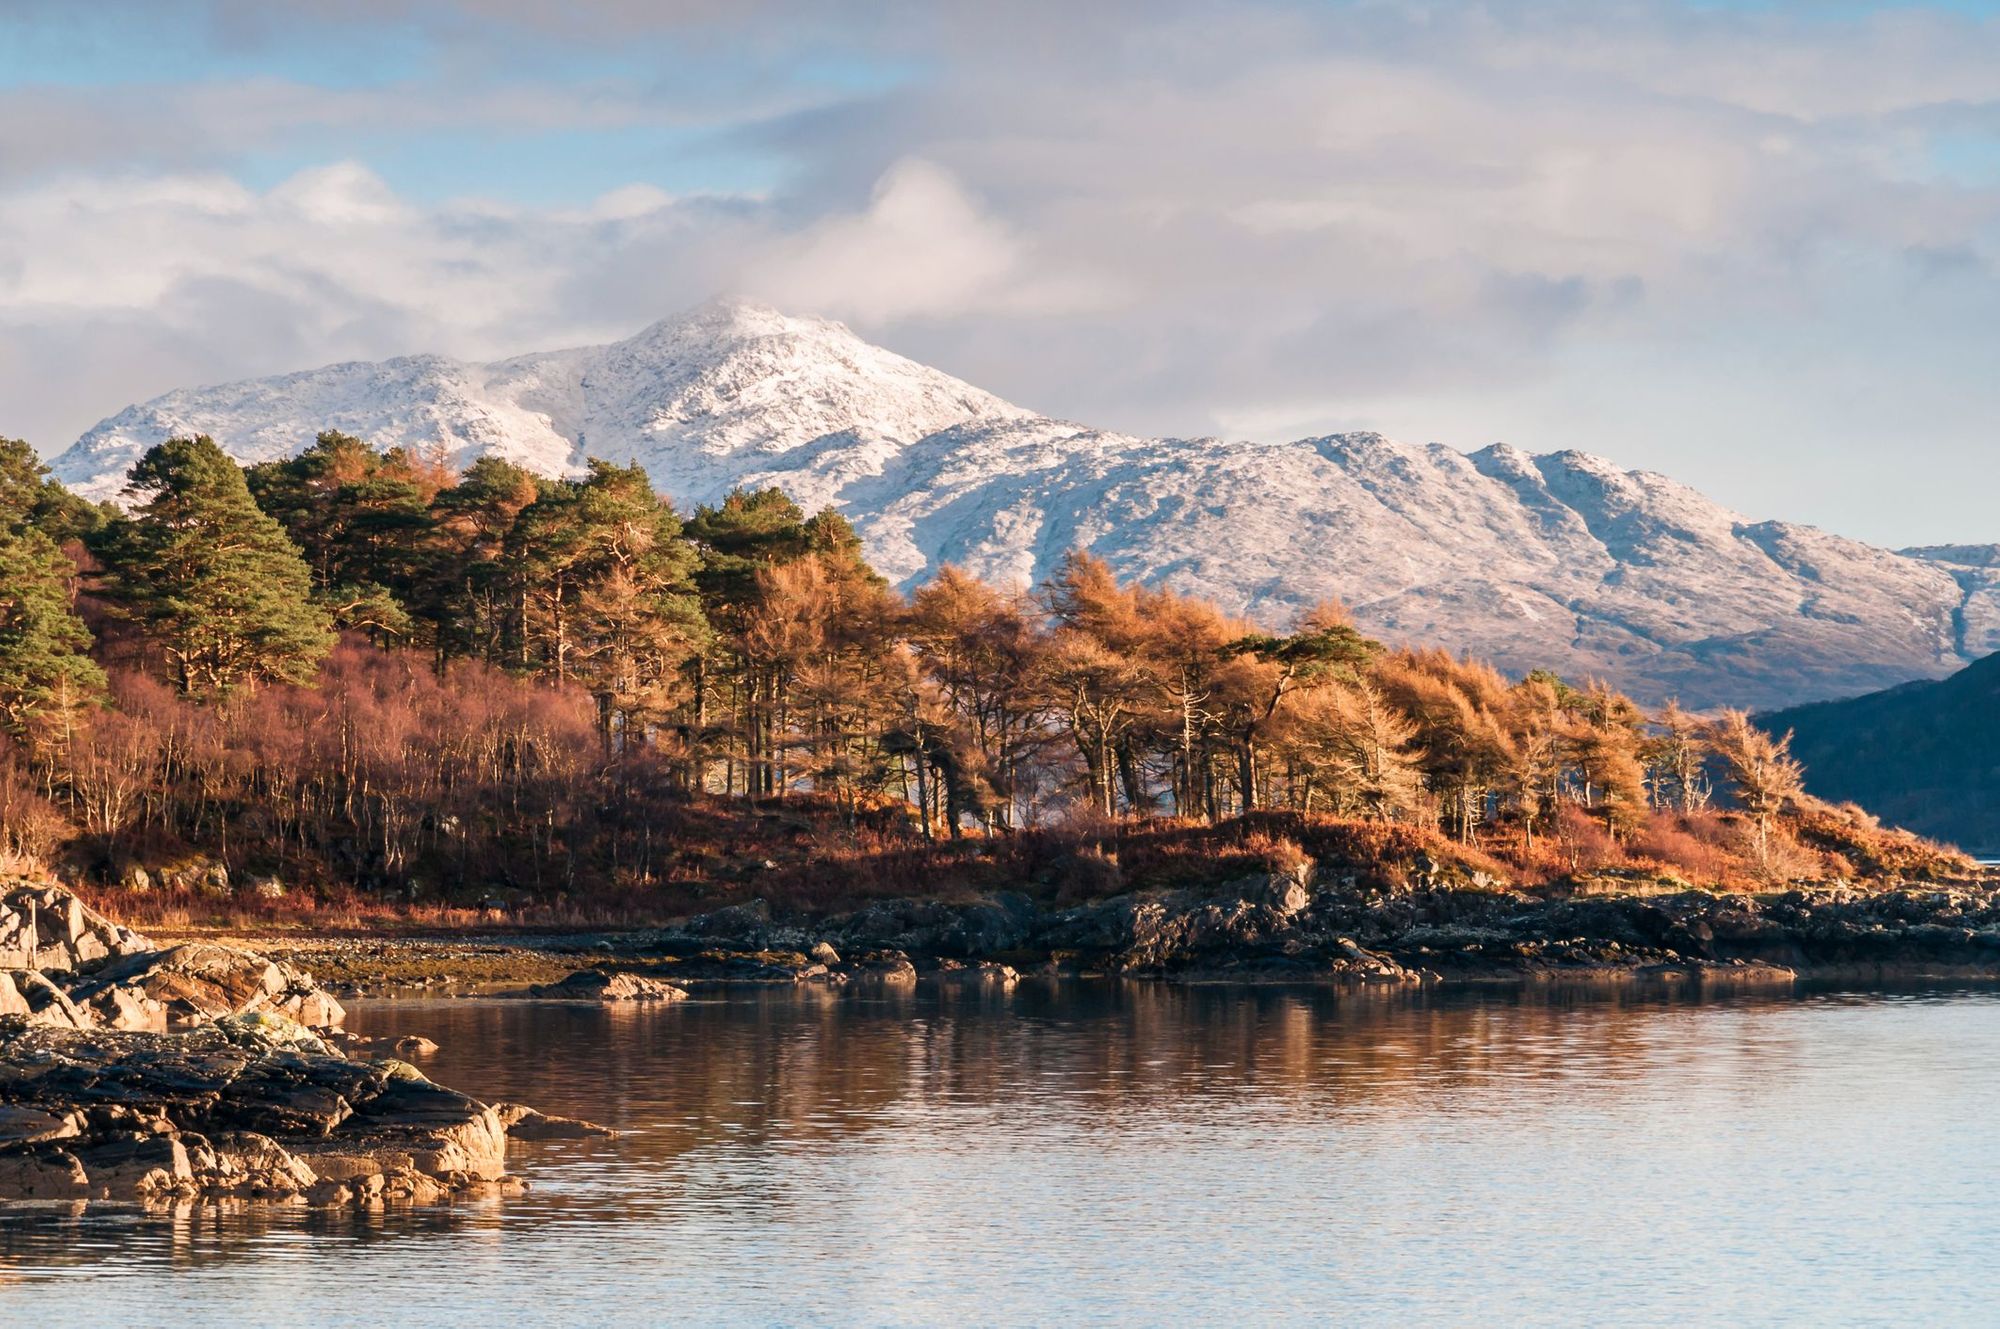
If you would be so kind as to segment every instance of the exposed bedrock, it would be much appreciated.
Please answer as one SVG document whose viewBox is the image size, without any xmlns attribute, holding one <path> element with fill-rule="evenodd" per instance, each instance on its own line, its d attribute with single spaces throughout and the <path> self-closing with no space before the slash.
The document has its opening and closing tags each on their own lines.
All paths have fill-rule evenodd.
<svg viewBox="0 0 2000 1329">
<path fill-rule="evenodd" d="M 434 1200 L 465 1191 L 517 1188 L 505 1173 L 506 1128 L 494 1110 L 463 1093 L 432 1083 L 402 1062 L 357 1062 L 335 1055 L 298 1026 L 227 1017 L 200 1028 L 172 1034 L 32 1027 L 12 1016 L 0 1024 L 0 1197 L 42 1199 L 301 1198 L 323 1204 Z"/>
<path fill-rule="evenodd" d="M 845 979 L 900 967 L 916 978 L 954 981 L 969 964 L 1001 964 L 1052 972 L 1255 980 L 1305 978 L 1360 984 L 1491 981 L 1682 974 L 1720 978 L 2000 976 L 2000 891 L 1989 883 L 1912 884 L 1884 889 L 1814 888 L 1752 896 L 1698 891 L 1670 881 L 1600 883 L 1606 894 L 1532 895 L 1442 873 L 1411 891 L 1384 892 L 1341 884 L 1323 888 L 1304 870 L 1243 879 L 1205 890 L 1136 892 L 1059 908 L 1006 892 L 955 901 L 890 900 L 837 916 L 776 915 L 760 901 L 716 911 L 662 931 L 641 949 L 679 957 L 675 970 L 691 981 Z M 820 944 L 857 959 L 828 967 L 811 958 Z"/>
<path fill-rule="evenodd" d="M 305 972 L 254 953 L 210 943 L 189 943 L 164 949 L 86 907 L 72 893 L 55 885 L 28 885 L 0 893 L 0 1015 L 24 1016 L 29 1022 L 61 1028 L 157 1031 L 199 1024 L 227 1016 L 278 1015 L 317 1030 L 339 1027 L 346 1015 L 341 1005 Z"/>
</svg>

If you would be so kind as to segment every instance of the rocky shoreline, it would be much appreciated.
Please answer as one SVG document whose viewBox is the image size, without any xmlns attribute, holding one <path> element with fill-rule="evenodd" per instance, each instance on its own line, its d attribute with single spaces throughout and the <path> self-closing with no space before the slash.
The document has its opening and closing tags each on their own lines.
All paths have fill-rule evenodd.
<svg viewBox="0 0 2000 1329">
<path fill-rule="evenodd" d="M 556 1138 L 608 1133 L 601 1128 L 510 1104 L 489 1104 L 432 1082 L 408 1063 L 390 1058 L 362 1060 L 335 1051 L 345 1010 L 303 970 L 249 951 L 203 942 L 162 948 L 96 914 L 59 887 L 32 884 L 0 894 L 0 1200 L 290 1200 L 326 1206 L 422 1203 L 475 1192 L 517 1193 L 524 1185 L 505 1171 L 507 1138 Z"/>
<path fill-rule="evenodd" d="M 555 936 L 292 940 L 284 955 L 338 974 L 341 992 L 381 991 L 385 982 L 468 995 L 549 982 L 580 966 L 636 975 L 692 990 L 741 984 L 1011 983 L 1024 976 L 1141 978 L 1186 982 L 1316 982 L 1350 986 L 1415 985 L 1486 987 L 1543 983 L 1691 982 L 1720 984 L 1879 983 L 2000 980 L 2000 881 L 1801 888 L 1755 896 L 1674 888 L 1535 893 L 1445 880 L 1398 892 L 1315 885 L 1310 869 L 1240 879 L 1209 889 L 1137 893 L 1057 906 L 1007 891 L 952 900 L 887 900 L 824 915 L 788 914 L 752 900 L 653 929 Z"/>
<path fill-rule="evenodd" d="M 494 1108 L 430 1081 L 404 1063 L 350 1061 L 315 1041 L 281 1041 L 266 1031 L 227 1016 L 206 1027 L 170 1034 L 23 1027 L 0 1036 L 0 1196 L 22 1199 L 302 1199 L 318 1205 L 431 1201 L 472 1191 L 512 1192 L 521 1186 L 505 1172 L 506 1128 Z"/>
<path fill-rule="evenodd" d="M 796 979 L 874 977 L 903 963 L 928 973 L 956 964 L 1004 964 L 1018 971 L 1068 976 L 1113 975 L 1199 981 L 1316 981 L 1349 984 L 1497 985 L 1556 981 L 1693 980 L 1722 982 L 1899 981 L 1927 978 L 2000 978 L 2000 887 L 1991 882 L 1793 890 L 1760 897 L 1687 890 L 1647 895 L 1533 895 L 1511 890 L 1440 885 L 1398 893 L 1314 887 L 1310 869 L 1240 880 L 1212 890 L 1132 894 L 1055 909 L 1009 893 L 964 902 L 894 901 L 823 919 L 784 918 L 755 903 L 700 916 L 636 943 L 679 960 L 678 982 L 790 969 Z M 853 965 L 825 965 L 814 949 L 858 957 Z"/>
<path fill-rule="evenodd" d="M 1575 983 L 1769 984 L 2000 980 L 2000 883 L 1992 879 L 1788 890 L 1759 896 L 1680 890 L 1535 894 L 1453 879 L 1393 892 L 1317 882 L 1308 865 L 1198 890 L 1141 892 L 1061 905 L 1006 891 L 951 900 L 879 900 L 850 911 L 791 916 L 751 900 L 650 930 L 535 937 L 292 939 L 273 957 L 204 939 L 162 947 L 95 914 L 54 885 L 0 892 L 0 1199 L 286 1199 L 325 1205 L 385 1204 L 518 1189 L 505 1167 L 507 1138 L 581 1138 L 604 1130 L 513 1104 L 483 1104 L 342 1033 L 341 995 L 390 982 L 459 994 L 666 1006 L 702 989 L 738 985 L 882 985 L 1004 990 L 1028 977 L 1157 979 L 1190 983 L 1324 983 L 1381 990 Z M 331 961 L 335 990 L 321 987 L 302 964 Z"/>
</svg>

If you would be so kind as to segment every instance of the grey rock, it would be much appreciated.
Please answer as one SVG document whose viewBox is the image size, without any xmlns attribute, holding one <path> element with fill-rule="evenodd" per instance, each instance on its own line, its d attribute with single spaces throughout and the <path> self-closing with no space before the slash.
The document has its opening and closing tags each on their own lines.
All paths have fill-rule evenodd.
<svg viewBox="0 0 2000 1329">
<path fill-rule="evenodd" d="M 151 943 L 83 905 L 75 895 L 58 885 L 18 886 L 0 893 L 0 969 L 34 969 L 52 973 L 91 972 L 110 960 L 153 949 Z"/>
<path fill-rule="evenodd" d="M 541 1113 L 524 1105 L 513 1103 L 495 1103 L 492 1108 L 509 1138 L 532 1140 L 607 1138 L 618 1134 L 610 1128 L 584 1120 Z"/>
<path fill-rule="evenodd" d="M 608 1003 L 638 1002 L 665 1003 L 685 1000 L 688 994 L 685 989 L 663 981 L 625 973 L 612 973 L 594 969 L 574 972 L 557 983 L 530 987 L 528 993 L 537 998 Z"/>
<path fill-rule="evenodd" d="M 80 1000 L 96 1003 L 118 988 L 162 1006 L 169 1024 L 196 1023 L 224 1016 L 264 1011 L 279 1014 L 312 1028 L 337 1027 L 345 1018 L 344 1008 L 303 971 L 257 954 L 199 941 L 159 951 L 138 952 L 102 968 L 76 991 Z"/>
<path fill-rule="evenodd" d="M 26 1028 L 17 1020 L 0 1031 L 0 1195 L 116 1199 L 317 1194 L 329 1202 L 352 1202 L 358 1195 L 316 1189 L 363 1175 L 385 1178 L 370 1194 L 423 1200 L 504 1178 L 505 1130 L 492 1110 L 468 1097 L 383 1064 L 358 1062 L 275 1043 L 248 1021 L 227 1021 L 177 1035 Z"/>
</svg>

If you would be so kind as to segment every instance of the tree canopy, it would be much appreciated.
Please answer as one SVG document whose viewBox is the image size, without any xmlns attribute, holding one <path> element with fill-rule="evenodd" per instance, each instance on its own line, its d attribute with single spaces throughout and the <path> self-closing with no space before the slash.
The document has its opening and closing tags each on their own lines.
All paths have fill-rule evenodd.
<svg viewBox="0 0 2000 1329">
<path fill-rule="evenodd" d="M 334 642 L 329 613 L 314 597 L 311 570 L 277 521 L 256 506 L 240 468 L 207 436 L 171 439 L 150 449 L 133 468 L 126 494 L 136 505 L 131 517 L 117 522 L 108 542 L 115 558 L 113 594 L 143 625 L 166 659 L 173 682 L 185 693 L 213 697 L 248 681 L 311 681 Z"/>
<path fill-rule="evenodd" d="M 35 779 L 99 845 L 141 828 L 160 843 L 200 843 L 248 815 L 294 855 L 318 855 L 372 881 L 530 872 L 539 890 L 593 871 L 612 881 L 662 872 L 661 799 L 824 803 L 854 835 L 885 820 L 923 841 L 1003 836 L 1073 818 L 1219 823 L 1274 813 L 1418 830 L 1537 872 L 1727 862 L 1772 878 L 1825 860 L 1788 827 L 1840 821 L 1809 800 L 1787 747 L 1738 715 L 1649 714 L 1606 684 L 1537 671 L 1517 680 L 1440 646 L 1391 648 L 1366 637 L 1331 599 L 1284 628 L 1253 624 L 1186 590 L 1124 582 L 1106 559 L 1074 549 L 1043 587 L 996 586 L 952 565 L 905 592 L 876 573 L 852 524 L 833 510 L 810 516 L 779 490 L 738 490 L 682 519 L 641 468 L 600 462 L 554 479 L 487 457 L 454 474 L 443 462 L 326 431 L 296 457 L 241 469 L 208 437 L 174 438 L 148 451 L 130 473 L 129 513 L 113 517 L 64 493 L 23 446 L 0 440 L 0 724 L 27 754 Z"/>
</svg>

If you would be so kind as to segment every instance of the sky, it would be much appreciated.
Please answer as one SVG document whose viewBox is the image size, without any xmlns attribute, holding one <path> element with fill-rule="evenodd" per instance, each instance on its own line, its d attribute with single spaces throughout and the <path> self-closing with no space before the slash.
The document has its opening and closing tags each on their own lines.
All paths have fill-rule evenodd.
<svg viewBox="0 0 2000 1329">
<path fill-rule="evenodd" d="M 1276 439 L 1369 428 L 1412 442 L 1582 449 L 1679 478 L 1753 517 L 1807 521 L 1885 545 L 2000 540 L 1994 481 L 2000 446 L 2000 3 L 1610 1 L 1459 4 L 1357 0 L 873 0 L 0 0 L 0 429 L 53 455 L 106 414 L 173 388 L 419 351 L 483 358 L 613 339 L 719 293 L 843 319 L 866 337 L 1048 414 L 1143 434 Z"/>
</svg>

